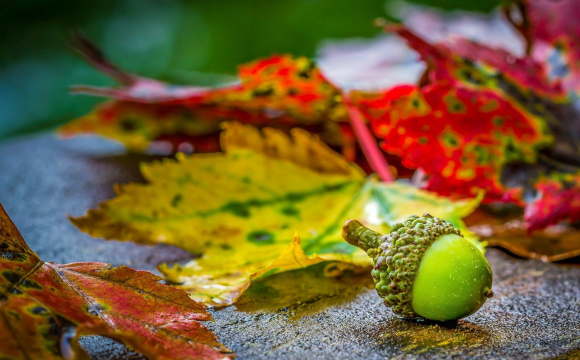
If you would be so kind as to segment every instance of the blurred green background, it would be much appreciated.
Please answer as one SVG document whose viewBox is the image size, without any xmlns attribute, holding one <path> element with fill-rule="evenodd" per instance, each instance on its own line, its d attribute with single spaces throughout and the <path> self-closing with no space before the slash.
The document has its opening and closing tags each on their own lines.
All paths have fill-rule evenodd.
<svg viewBox="0 0 580 360">
<path fill-rule="evenodd" d="M 298 55 L 314 56 L 317 45 L 321 40 L 375 36 L 379 31 L 372 26 L 372 20 L 378 17 L 397 18 L 388 12 L 394 0 L 200 0 L 196 1 L 176 0 L 109 0 L 89 1 L 67 0 L 24 0 L 3 3 L 0 14 L 0 139 L 52 128 L 87 112 L 101 99 L 84 96 L 71 96 L 67 89 L 72 84 L 109 85 L 114 83 L 93 69 L 67 50 L 64 45 L 74 31 L 81 31 L 101 47 L 121 67 L 143 75 L 176 83 L 205 85 L 209 81 L 220 79 L 220 74 L 235 74 L 236 65 L 275 53 L 292 53 Z M 414 0 L 414 2 L 450 10 L 457 9 L 488 12 L 497 6 L 500 0 Z"/>
</svg>

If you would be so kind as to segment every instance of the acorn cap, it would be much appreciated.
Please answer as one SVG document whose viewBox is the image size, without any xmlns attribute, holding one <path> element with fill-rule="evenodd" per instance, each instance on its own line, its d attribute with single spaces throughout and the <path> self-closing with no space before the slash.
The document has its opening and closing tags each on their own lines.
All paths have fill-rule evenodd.
<svg viewBox="0 0 580 360">
<path fill-rule="evenodd" d="M 348 242 L 365 250 L 369 256 L 373 258 L 374 268 L 371 273 L 376 285 L 376 289 L 386 305 L 397 315 L 408 318 L 420 317 L 412 308 L 412 294 L 413 284 L 423 257 L 427 249 L 442 235 L 453 234 L 463 237 L 460 231 L 448 222 L 425 213 L 422 217 L 412 216 L 402 223 L 396 223 L 388 235 L 383 236 L 365 227 L 356 220 L 348 220 L 343 229 L 343 236 Z"/>
</svg>

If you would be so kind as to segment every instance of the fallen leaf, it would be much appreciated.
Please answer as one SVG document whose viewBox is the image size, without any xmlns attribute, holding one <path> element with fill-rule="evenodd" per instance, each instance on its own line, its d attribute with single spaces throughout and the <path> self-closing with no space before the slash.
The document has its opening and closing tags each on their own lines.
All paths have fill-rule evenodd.
<svg viewBox="0 0 580 360">
<path fill-rule="evenodd" d="M 501 247 L 520 257 L 536 259 L 546 262 L 559 261 L 580 256 L 580 232 L 575 228 L 565 224 L 552 225 L 530 233 L 526 227 L 526 223 L 520 213 L 504 215 L 491 214 L 481 210 L 477 210 L 464 220 L 469 229 L 483 240 L 490 246 Z"/>
<path fill-rule="evenodd" d="M 223 153 L 187 155 L 178 154 L 176 161 L 167 159 L 142 166 L 142 174 L 150 184 L 128 184 L 117 187 L 118 198 L 100 204 L 100 210 L 90 210 L 86 217 L 72 219 L 73 223 L 93 236 L 147 243 L 165 243 L 178 246 L 194 253 L 201 253 L 206 247 L 220 245 L 227 248 L 230 244 L 250 240 L 260 250 L 264 244 L 276 243 L 278 239 L 285 239 L 284 247 L 288 245 L 288 240 L 293 232 L 320 234 L 335 221 L 335 211 L 353 198 L 363 184 L 365 176 L 355 165 L 350 164 L 306 132 L 296 129 L 290 138 L 278 130 L 264 129 L 264 137 L 257 129 L 231 122 L 222 136 Z M 249 218 L 261 219 L 261 224 L 257 223 L 246 229 Z M 310 225 L 302 219 L 311 219 Z"/>
<path fill-rule="evenodd" d="M 345 252 L 345 258 L 358 251 L 341 239 L 341 215 L 356 196 L 363 185 L 365 176 L 360 169 L 346 161 L 308 133 L 298 129 L 294 130 L 291 138 L 278 130 L 266 129 L 262 133 L 251 127 L 231 122 L 222 134 L 223 153 L 186 156 L 178 154 L 177 161 L 169 160 L 142 166 L 142 171 L 149 184 L 131 184 L 117 187 L 118 197 L 101 204 L 99 210 L 90 210 L 86 217 L 71 219 L 75 225 L 92 236 L 145 243 L 165 243 L 181 247 L 193 253 L 204 253 L 202 258 L 175 271 L 186 272 L 188 277 L 200 274 L 193 285 L 183 287 L 196 294 L 195 299 L 216 305 L 228 304 L 235 300 L 230 298 L 233 287 L 238 295 L 249 285 L 249 278 L 272 263 L 288 247 L 302 251 L 300 246 L 291 243 L 295 230 L 302 234 L 303 245 L 311 252 L 326 249 L 330 252 Z M 275 271 L 289 270 L 301 264 L 295 260 L 293 265 L 287 264 Z M 163 268 L 163 272 L 174 282 L 184 282 L 168 275 L 171 270 Z M 363 265 L 367 263 L 366 255 L 362 253 Z"/>
<path fill-rule="evenodd" d="M 419 85 L 403 85 L 377 93 L 353 92 L 351 96 L 353 104 L 359 107 L 370 122 L 375 134 L 384 140 L 382 146 L 385 151 L 400 156 L 407 167 L 419 169 L 426 175 L 426 188 L 442 195 L 464 197 L 474 196 L 480 191 L 485 191 L 484 202 L 511 202 L 528 208 L 526 218 L 529 230 L 534 230 L 565 220 L 577 220 L 575 203 L 566 206 L 547 206 L 553 202 L 542 184 L 547 178 L 551 183 L 560 182 L 551 190 L 566 191 L 560 197 L 578 193 L 580 181 L 580 128 L 577 121 L 578 112 L 558 81 L 550 80 L 546 67 L 529 57 L 516 57 L 504 50 L 496 49 L 461 39 L 439 44 L 429 44 L 403 26 L 388 25 L 387 29 L 405 38 L 427 64 L 427 69 Z"/>
<path fill-rule="evenodd" d="M 294 57 L 290 55 L 275 55 L 240 66 L 238 72 L 239 82 L 211 88 L 171 85 L 155 80 L 141 77 L 121 71 L 104 57 L 100 50 L 83 38 L 77 38 L 74 45 L 77 52 L 94 66 L 121 83 L 119 88 L 98 88 L 87 86 L 72 87 L 74 92 L 111 98 L 115 101 L 97 107 L 93 112 L 61 127 L 59 131 L 63 136 L 72 136 L 80 134 L 96 134 L 119 141 L 132 150 L 143 151 L 152 142 L 165 135 L 177 134 L 195 136 L 219 132 L 219 123 L 224 120 L 235 120 L 257 126 L 272 126 L 283 128 L 300 126 L 309 127 L 322 124 L 332 120 L 346 120 L 346 109 L 342 103 L 340 91 L 326 79 L 312 61 L 305 57 Z M 327 131 L 340 132 L 335 129 L 327 129 L 331 125 L 308 129 L 320 131 L 327 139 L 332 136 Z M 343 139 L 337 139 L 335 135 L 330 141 L 343 147 Z"/>
<path fill-rule="evenodd" d="M 148 104 L 143 104 L 121 101 L 110 101 L 96 107 L 91 113 L 62 126 L 59 130 L 60 134 L 65 137 L 70 137 L 80 134 L 96 134 L 120 142 L 132 151 L 143 152 L 148 148 L 153 140 L 176 134 L 187 136 L 189 140 L 193 137 L 210 135 L 219 132 L 219 123 L 198 115 L 190 109 L 184 106 Z M 214 147 L 209 149 L 216 151 Z"/>
<path fill-rule="evenodd" d="M 507 191 L 501 181 L 501 172 L 506 163 L 512 161 L 535 162 L 537 148 L 549 143 L 551 138 L 535 119 L 530 120 L 508 102 L 492 91 L 479 91 L 444 82 L 439 82 L 424 87 L 400 86 L 381 93 L 352 93 L 352 99 L 370 121 L 373 131 L 384 140 L 382 146 L 383 150 L 402 157 L 404 166 L 422 169 L 429 177 L 426 188 L 446 196 L 472 197 L 485 190 L 487 201 L 517 201 L 520 196 L 516 191 Z M 476 117 L 479 121 L 475 127 L 471 121 Z"/>
<path fill-rule="evenodd" d="M 211 315 L 182 291 L 159 283 L 160 278 L 148 272 L 134 270 L 124 266 L 113 268 L 107 264 L 92 262 L 61 265 L 42 261 L 27 245 L 0 204 L 0 359 L 49 359 L 80 358 L 83 353 L 76 340 L 82 335 L 101 335 L 118 340 L 151 359 L 224 359 L 228 350 L 217 341 L 217 337 L 198 322 L 211 320 Z"/>
<path fill-rule="evenodd" d="M 168 243 L 202 255 L 189 263 L 171 268 L 163 264 L 159 269 L 170 282 L 189 292 L 195 300 L 211 306 L 225 306 L 234 303 L 248 287 L 252 279 L 308 266 L 325 261 L 338 261 L 357 266 L 370 265 L 368 255 L 342 240 L 342 224 L 349 218 L 358 218 L 377 230 L 388 232 L 390 220 L 398 220 L 425 209 L 435 215 L 447 218 L 461 226 L 460 219 L 479 203 L 479 199 L 455 203 L 405 184 L 395 183 L 380 185 L 372 178 L 366 181 L 363 173 L 310 134 L 296 128 L 290 137 L 278 130 L 265 129 L 261 132 L 251 127 L 230 122 L 222 134 L 223 154 L 179 155 L 177 161 L 172 160 L 141 166 L 148 184 L 131 184 L 118 187 L 118 197 L 100 204 L 98 210 L 90 210 L 85 217 L 70 219 L 77 227 L 93 236 L 146 243 Z M 407 201 L 407 205 L 394 205 Z"/>
<path fill-rule="evenodd" d="M 528 232 L 545 228 L 550 225 L 557 224 L 563 219 L 568 219 L 571 223 L 580 220 L 580 176 L 576 174 L 552 174 L 553 178 L 543 177 L 537 182 L 535 186 L 538 192 L 536 199 L 525 208 L 524 219 L 527 225 Z"/>
<path fill-rule="evenodd" d="M 580 3 L 575 0 L 561 0 L 557 1 L 545 0 L 519 0 L 506 4 L 508 18 L 528 41 L 531 55 L 541 61 L 551 65 L 553 76 L 562 80 L 564 87 L 569 91 L 580 93 L 580 24 L 578 20 L 578 14 L 580 14 Z M 511 16 L 514 8 L 519 9 L 519 16 Z"/>
</svg>

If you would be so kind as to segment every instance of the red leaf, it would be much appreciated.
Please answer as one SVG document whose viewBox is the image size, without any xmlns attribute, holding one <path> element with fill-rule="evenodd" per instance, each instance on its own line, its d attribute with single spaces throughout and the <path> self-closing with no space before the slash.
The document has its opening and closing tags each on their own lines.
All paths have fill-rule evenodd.
<svg viewBox="0 0 580 360">
<path fill-rule="evenodd" d="M 560 221 L 567 220 L 574 222 L 580 220 L 580 179 L 579 175 L 569 174 L 558 174 L 557 179 L 543 178 L 534 185 L 538 193 L 536 199 L 525 208 L 524 219 L 529 232 L 545 228 L 545 227 L 559 223 Z"/>
<path fill-rule="evenodd" d="M 206 108 L 212 118 L 226 117 L 230 120 L 248 121 L 248 116 L 262 118 L 279 118 L 288 123 L 304 123 L 309 124 L 331 119 L 339 119 L 346 120 L 346 109 L 342 104 L 339 90 L 326 79 L 312 61 L 305 57 L 294 57 L 290 55 L 276 55 L 240 66 L 238 71 L 239 83 L 213 88 L 208 88 L 185 86 L 175 86 L 151 79 L 144 78 L 122 72 L 106 59 L 100 51 L 86 39 L 78 38 L 73 46 L 77 52 L 99 69 L 121 81 L 123 86 L 116 88 L 97 88 L 86 86 L 73 87 L 74 92 L 108 97 L 118 100 L 142 103 L 184 105 L 193 109 Z"/>
<path fill-rule="evenodd" d="M 113 268 L 107 264 L 90 262 L 63 265 L 43 262 L 26 244 L 0 204 L 0 357 L 14 359 L 59 359 L 79 356 L 81 351 L 76 341 L 76 337 L 89 334 L 105 336 L 122 341 L 133 349 L 152 359 L 224 359 L 226 350 L 217 340 L 215 336 L 197 321 L 211 320 L 210 314 L 200 305 L 189 298 L 185 292 L 159 283 L 161 278 L 148 272 L 134 270 L 124 266 Z M 76 328 L 75 341 L 69 344 L 67 338 Z"/>
<path fill-rule="evenodd" d="M 462 38 L 457 38 L 453 41 L 443 45 L 452 52 L 466 59 L 489 66 L 497 70 L 512 84 L 519 87 L 521 92 L 529 92 L 530 90 L 537 95 L 562 101 L 567 95 L 563 89 L 559 81 L 548 81 L 548 71 L 544 63 L 539 62 L 530 57 L 517 57 L 505 50 L 493 48 Z"/>
<path fill-rule="evenodd" d="M 474 90 L 443 82 L 439 82 L 420 88 L 413 86 L 400 86 L 378 95 L 358 93 L 352 97 L 370 121 L 374 132 L 385 140 L 382 144 L 383 150 L 402 157 L 404 166 L 421 169 L 430 175 L 427 185 L 428 189 L 444 195 L 475 196 L 481 190 L 486 191 L 486 201 L 518 201 L 520 191 L 506 189 L 500 179 L 502 167 L 509 161 L 533 162 L 536 158 L 536 148 L 548 143 L 539 126 L 520 112 L 510 103 L 493 91 Z"/>
<path fill-rule="evenodd" d="M 512 16 L 507 16 L 528 41 L 534 57 L 547 62 L 555 55 L 562 55 L 565 64 L 555 64 L 556 76 L 562 78 L 565 89 L 571 91 L 580 92 L 580 2 L 576 0 L 520 0 L 516 3 L 521 11 L 518 19 Z M 546 49 L 549 45 L 552 49 Z"/>
<path fill-rule="evenodd" d="M 289 55 L 277 55 L 242 65 L 239 69 L 239 83 L 212 88 L 174 86 L 155 80 L 144 78 L 121 71 L 104 57 L 100 50 L 84 38 L 77 38 L 73 48 L 94 66 L 122 83 L 119 88 L 97 88 L 86 86 L 73 86 L 73 92 L 109 97 L 117 100 L 99 106 L 91 113 L 61 127 L 60 133 L 66 136 L 81 134 L 96 134 L 119 141 L 132 150 L 144 151 L 152 141 L 167 139 L 181 139 L 193 144 L 196 152 L 217 149 L 215 141 L 207 145 L 199 137 L 209 135 L 215 139 L 220 130 L 219 122 L 235 120 L 258 127 L 271 126 L 282 129 L 301 127 L 318 134 L 329 145 L 343 149 L 350 159 L 355 159 L 354 148 L 349 136 L 341 131 L 341 127 L 333 120 L 346 121 L 348 116 L 339 90 L 326 79 L 312 61 L 304 57 L 293 57 Z"/>
<path fill-rule="evenodd" d="M 394 31 L 406 39 L 428 65 L 419 86 L 400 86 L 381 93 L 354 93 L 352 98 L 369 120 L 375 133 L 384 140 L 381 147 L 387 152 L 400 156 L 405 166 L 422 170 L 428 175 L 427 188 L 442 195 L 468 197 L 473 196 L 483 189 L 486 193 L 485 202 L 507 201 L 522 205 L 527 203 L 526 218 L 530 231 L 564 220 L 578 221 L 576 206 L 580 205 L 573 201 L 566 206 L 556 204 L 564 197 L 575 198 L 580 191 L 576 177 L 580 170 L 580 131 L 577 120 L 578 114 L 559 82 L 550 81 L 543 65 L 528 57 L 518 58 L 503 50 L 495 49 L 461 39 L 449 43 L 433 45 L 428 43 L 402 26 L 389 26 L 388 30 Z M 550 186 L 542 183 L 542 173 L 550 178 Z"/>
</svg>

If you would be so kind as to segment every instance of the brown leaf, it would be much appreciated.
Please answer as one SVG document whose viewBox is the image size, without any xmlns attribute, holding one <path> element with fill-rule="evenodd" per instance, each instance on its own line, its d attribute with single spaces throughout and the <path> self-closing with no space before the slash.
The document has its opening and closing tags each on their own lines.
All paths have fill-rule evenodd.
<svg viewBox="0 0 580 360">
<path fill-rule="evenodd" d="M 538 259 L 547 262 L 552 262 L 580 256 L 580 232 L 568 225 L 557 225 L 546 228 L 529 235 L 524 220 L 520 213 L 506 216 L 494 216 L 481 210 L 477 210 L 465 220 L 470 230 L 479 236 L 491 246 L 501 247 L 516 255 L 526 258 Z"/>
</svg>

